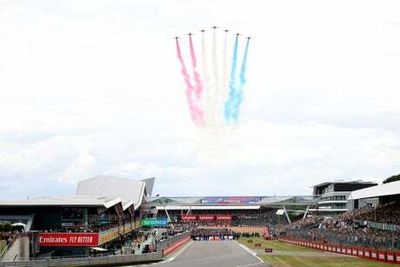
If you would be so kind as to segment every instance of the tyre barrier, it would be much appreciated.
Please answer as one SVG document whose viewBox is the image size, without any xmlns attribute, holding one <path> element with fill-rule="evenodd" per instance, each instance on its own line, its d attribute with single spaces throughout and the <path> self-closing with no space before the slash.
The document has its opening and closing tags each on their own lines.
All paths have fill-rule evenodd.
<svg viewBox="0 0 400 267">
<path fill-rule="evenodd" d="M 327 244 L 328 243 L 315 242 L 299 240 L 295 240 L 284 238 L 280 238 L 279 240 L 290 244 L 302 246 L 321 250 L 329 252 L 350 255 L 366 259 L 375 260 L 383 262 L 398 264 L 400 265 L 400 251 L 386 250 L 378 250 L 373 248 L 359 247 L 347 246 Z"/>
</svg>

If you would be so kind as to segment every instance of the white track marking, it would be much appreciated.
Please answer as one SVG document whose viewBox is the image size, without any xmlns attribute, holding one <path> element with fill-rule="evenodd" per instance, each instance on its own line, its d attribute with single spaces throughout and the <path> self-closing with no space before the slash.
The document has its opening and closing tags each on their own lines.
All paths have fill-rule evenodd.
<svg viewBox="0 0 400 267">
<path fill-rule="evenodd" d="M 242 265 L 235 266 L 238 267 L 244 267 L 257 266 L 261 264 L 262 263 L 264 262 L 259 262 L 255 263 Z"/>
<path fill-rule="evenodd" d="M 187 244 L 176 253 L 172 256 L 168 258 L 165 260 L 158 262 L 148 264 L 136 265 L 135 266 L 139 267 L 152 266 L 166 263 L 170 262 L 174 260 L 185 250 L 194 243 L 193 242 L 191 239 L 190 242 Z"/>
<path fill-rule="evenodd" d="M 259 257 L 256 255 L 258 254 L 244 245 L 241 244 L 236 241 L 235 241 L 240 247 L 253 256 L 259 260 L 259 263 L 243 265 L 236 266 L 238 267 L 253 266 L 260 263 L 263 263 L 263 260 Z"/>
</svg>

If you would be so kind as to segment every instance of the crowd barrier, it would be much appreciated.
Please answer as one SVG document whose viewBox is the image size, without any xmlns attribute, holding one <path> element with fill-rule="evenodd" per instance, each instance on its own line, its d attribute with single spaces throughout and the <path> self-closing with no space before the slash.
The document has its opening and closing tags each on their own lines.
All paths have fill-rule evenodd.
<svg viewBox="0 0 400 267">
<path fill-rule="evenodd" d="M 288 243 L 301 246 L 322 250 L 334 253 L 338 253 L 343 254 L 355 256 L 367 259 L 375 260 L 389 263 L 400 264 L 400 251 L 395 251 L 378 249 L 363 247 L 336 245 L 325 243 L 301 240 L 296 240 L 288 238 L 281 238 L 278 240 Z"/>
<path fill-rule="evenodd" d="M 190 240 L 191 240 L 190 236 L 188 236 L 184 238 L 171 244 L 163 250 L 163 255 L 166 256 L 177 250 L 179 248 L 185 244 Z"/>
</svg>

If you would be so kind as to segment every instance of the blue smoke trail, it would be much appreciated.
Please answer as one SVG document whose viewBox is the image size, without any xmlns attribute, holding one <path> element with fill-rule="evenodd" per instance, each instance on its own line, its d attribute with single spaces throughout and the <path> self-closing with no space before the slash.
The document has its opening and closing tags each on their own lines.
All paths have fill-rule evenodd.
<svg viewBox="0 0 400 267">
<path fill-rule="evenodd" d="M 248 39 L 246 45 L 244 53 L 243 58 L 242 64 L 239 77 L 239 87 L 238 85 L 236 96 L 233 101 L 232 110 L 232 121 L 237 122 L 239 118 L 240 110 L 240 106 L 244 99 L 243 92 L 244 87 L 247 81 L 246 79 L 247 61 L 249 45 L 250 39 Z"/>
<path fill-rule="evenodd" d="M 236 36 L 236 37 L 233 50 L 233 55 L 232 62 L 230 79 L 229 86 L 229 94 L 225 103 L 224 109 L 224 113 L 225 121 L 227 122 L 231 122 L 233 117 L 232 116 L 232 109 L 234 100 L 236 97 L 237 92 L 236 71 L 237 67 L 238 49 L 238 36 Z"/>
</svg>

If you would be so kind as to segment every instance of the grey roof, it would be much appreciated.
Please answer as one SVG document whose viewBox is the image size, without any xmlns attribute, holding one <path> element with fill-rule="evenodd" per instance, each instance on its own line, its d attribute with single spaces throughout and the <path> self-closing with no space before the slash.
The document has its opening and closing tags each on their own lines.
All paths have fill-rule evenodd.
<svg viewBox="0 0 400 267">
<path fill-rule="evenodd" d="M 260 199 L 258 201 L 254 201 L 250 203 L 242 202 L 244 203 L 234 203 L 230 205 L 237 206 L 249 206 L 253 205 L 262 206 L 275 206 L 284 204 L 287 205 L 308 205 L 317 203 L 317 199 L 312 196 L 253 196 Z M 218 203 L 203 203 L 202 200 L 208 197 L 173 197 L 167 196 L 165 197 L 153 197 L 147 198 L 147 204 L 150 205 L 184 206 L 190 205 L 192 208 L 194 205 L 203 206 L 227 206 L 230 204 Z M 223 198 L 231 198 L 229 197 L 220 197 Z M 234 196 L 231 197 L 235 198 Z"/>
<path fill-rule="evenodd" d="M 119 203 L 121 203 L 121 199 L 118 197 L 100 197 L 78 196 L 50 196 L 46 197 L 41 197 L 29 199 L 19 200 L 4 200 L 0 201 L 0 206 L 75 206 L 73 207 L 80 206 L 84 206 L 103 207 L 108 208 L 113 206 Z"/>
<path fill-rule="evenodd" d="M 136 209 L 142 204 L 143 198 L 145 193 L 146 183 L 142 181 L 125 178 L 110 176 L 98 176 L 91 178 L 80 181 L 77 186 L 76 195 L 82 195 L 96 197 L 106 196 L 109 197 L 120 197 L 125 204 L 131 201 Z"/>
<path fill-rule="evenodd" d="M 339 180 L 335 181 L 329 181 L 320 183 L 313 186 L 314 187 L 319 187 L 331 184 L 364 184 L 377 184 L 374 182 L 370 181 L 354 180 L 356 181 L 342 180 Z"/>
</svg>

